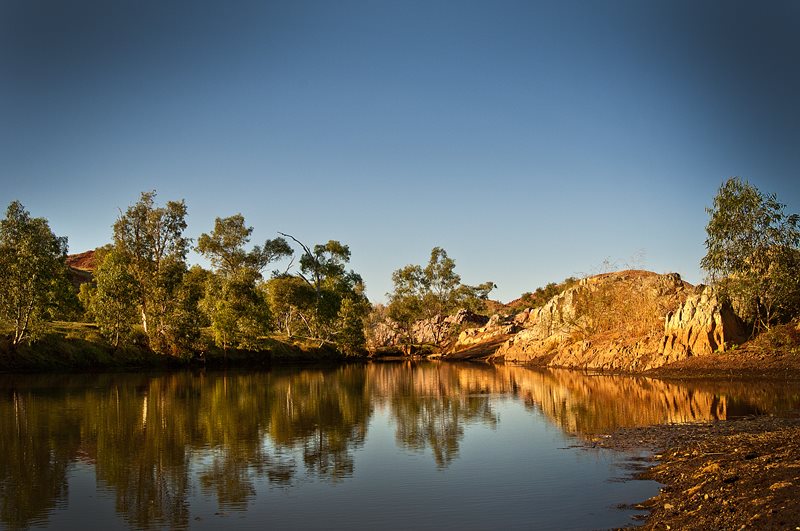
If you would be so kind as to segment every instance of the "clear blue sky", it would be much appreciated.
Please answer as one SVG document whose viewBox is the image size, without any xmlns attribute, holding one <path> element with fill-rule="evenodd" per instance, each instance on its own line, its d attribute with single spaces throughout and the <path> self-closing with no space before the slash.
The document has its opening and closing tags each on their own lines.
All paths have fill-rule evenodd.
<svg viewBox="0 0 800 531">
<path fill-rule="evenodd" d="M 303 1 L 269 2 L 0 0 L 0 199 L 4 205 L 17 198 L 35 215 L 47 217 L 56 234 L 68 236 L 72 253 L 110 242 L 112 221 L 144 190 L 157 189 L 160 200 L 185 198 L 189 209 L 189 237 L 211 230 L 215 217 L 242 213 L 260 241 L 286 231 L 311 244 L 337 238 L 352 247 L 352 266 L 364 276 L 371 299 L 380 301 L 391 288 L 391 272 L 408 263 L 425 263 L 433 245 L 446 248 L 466 283 L 495 280 L 497 299 L 509 300 L 550 281 L 598 270 L 604 260 L 637 263 L 656 272 L 678 271 L 690 282 L 700 282 L 707 207 L 724 178 L 737 174 L 786 203 L 790 212 L 800 211 L 800 2 L 607 1 L 568 2 L 456 1 Z"/>
</svg>

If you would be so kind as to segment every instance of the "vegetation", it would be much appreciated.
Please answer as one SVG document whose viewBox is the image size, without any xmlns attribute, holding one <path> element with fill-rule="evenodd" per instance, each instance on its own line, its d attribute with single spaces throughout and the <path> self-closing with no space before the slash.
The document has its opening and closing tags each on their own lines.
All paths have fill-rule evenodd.
<svg viewBox="0 0 800 531">
<path fill-rule="evenodd" d="M 205 292 L 200 305 L 210 321 L 215 343 L 226 351 L 230 346 L 253 350 L 258 348 L 258 339 L 267 335 L 272 328 L 268 303 L 262 292 L 256 289 L 256 282 L 261 280 L 263 269 L 270 263 L 278 259 L 292 254 L 292 250 L 283 238 L 267 240 L 263 246 L 256 246 L 250 251 L 244 250 L 253 231 L 253 227 L 246 227 L 242 215 L 238 214 L 227 218 L 217 218 L 212 234 L 202 234 L 198 240 L 197 250 L 211 261 L 215 271 L 206 278 Z"/>
<path fill-rule="evenodd" d="M 195 249 L 210 261 L 211 269 L 187 265 L 186 256 L 193 242 L 185 236 L 187 208 L 183 200 L 156 204 L 156 192 L 146 192 L 114 222 L 112 243 L 96 250 L 92 281 L 81 285 L 78 296 L 73 291 L 66 264 L 67 239 L 53 234 L 44 218 L 32 218 L 19 202 L 11 202 L 0 227 L 0 323 L 4 328 L 3 350 L 8 351 L 40 339 L 57 345 L 75 334 L 48 335 L 47 321 L 74 319 L 79 309 L 94 325 L 76 341 L 102 341 L 105 351 L 124 357 L 127 348 L 187 358 L 219 352 L 236 356 L 245 351 L 263 352 L 279 348 L 272 335 L 279 334 L 287 348 L 333 350 L 349 356 L 365 353 L 365 329 L 375 338 L 388 338 L 408 353 L 422 341 L 429 350 L 443 347 L 457 329 L 446 317 L 464 308 L 473 312 L 517 311 L 540 306 L 578 281 L 572 277 L 540 287 L 506 306 L 487 300 L 495 284 L 463 285 L 452 258 L 440 246 L 432 249 L 427 265 L 408 265 L 393 272 L 388 305 L 373 307 L 366 298 L 363 278 L 348 267 L 351 255 L 349 246 L 336 240 L 310 246 L 286 232 L 251 247 L 252 229 L 241 214 L 215 220 L 213 231 L 199 236 Z M 720 187 L 709 213 L 707 252 L 701 263 L 725 300 L 758 332 L 800 317 L 800 215 L 785 213 L 785 206 L 740 178 L 731 178 Z M 672 308 L 651 307 L 628 296 L 636 275 L 614 284 L 603 283 L 581 302 L 574 329 L 587 338 L 599 336 L 651 337 L 660 330 L 660 317 Z M 289 266 L 265 278 L 264 269 L 283 258 Z"/>
<path fill-rule="evenodd" d="M 439 346 L 446 339 L 445 334 L 447 328 L 443 318 L 461 308 L 479 310 L 491 291 L 496 286 L 490 281 L 476 286 L 462 285 L 460 276 L 455 272 L 455 262 L 441 247 L 433 247 L 428 264 L 424 267 L 417 265 L 408 265 L 395 271 L 392 276 L 394 287 L 393 293 L 389 294 L 388 315 L 400 330 L 403 344 L 410 348 L 414 341 L 414 326 L 417 321 L 430 319 L 434 345 Z"/>
<path fill-rule="evenodd" d="M 785 214 L 785 205 L 778 202 L 774 194 L 763 194 L 754 186 L 738 178 L 731 178 L 722 185 L 714 199 L 713 206 L 707 209 L 710 217 L 707 227 L 706 254 L 700 263 L 725 298 L 731 301 L 738 314 L 753 326 L 756 332 L 788 320 L 800 314 L 800 233 L 798 214 Z"/>
<path fill-rule="evenodd" d="M 128 270 L 128 264 L 119 253 L 114 252 L 110 245 L 97 250 L 98 267 L 94 272 L 94 285 L 89 283 L 82 284 L 80 290 L 80 299 L 86 310 L 87 315 L 95 321 L 104 337 L 115 347 L 130 340 L 133 335 L 133 329 L 141 317 L 136 303 L 137 285 L 135 280 Z"/>
<path fill-rule="evenodd" d="M 512 310 L 519 311 L 529 308 L 537 308 L 543 306 L 553 297 L 576 284 L 579 280 L 574 277 L 569 277 L 559 283 L 551 282 L 542 287 L 538 287 L 534 292 L 526 292 L 522 294 L 520 298 L 510 304 Z"/>
<path fill-rule="evenodd" d="M 268 296 L 273 302 L 279 320 L 291 336 L 292 330 L 303 330 L 307 337 L 319 340 L 321 344 L 328 342 L 334 343 L 346 354 L 358 354 L 363 352 L 365 346 L 364 323 L 371 307 L 365 295 L 365 287 L 362 277 L 354 271 L 345 269 L 351 256 L 349 247 L 333 239 L 324 244 L 318 244 L 311 248 L 293 236 L 281 233 L 299 245 L 303 252 L 300 258 L 299 269 L 295 277 L 287 274 L 279 275 L 265 286 Z"/>
<path fill-rule="evenodd" d="M 27 346 L 23 351 L 26 361 L 16 356 L 3 359 L 2 367 L 37 368 L 61 366 L 61 359 L 50 355 L 59 350 L 77 366 L 138 363 L 151 365 L 154 359 L 140 354 L 157 353 L 186 358 L 200 355 L 207 361 L 220 351 L 223 358 L 250 359 L 242 351 L 270 352 L 266 359 L 301 356 L 311 359 L 329 358 L 332 352 L 355 355 L 365 352 L 364 322 L 371 308 L 361 276 L 346 267 L 351 255 L 348 246 L 335 240 L 312 248 L 291 237 L 302 249 L 297 273 L 275 271 L 267 281 L 262 272 L 272 262 L 293 255 L 293 249 L 283 236 L 249 248 L 253 227 L 247 227 L 241 214 L 216 219 L 213 231 L 199 236 L 196 249 L 213 265 L 210 271 L 196 265 L 189 268 L 185 259 L 192 242 L 185 235 L 187 210 L 184 201 L 169 201 L 162 205 L 156 204 L 156 192 L 145 192 L 114 222 L 112 243 L 94 251 L 96 266 L 89 282 L 81 283 L 78 294 L 71 283 L 65 261 L 67 249 L 66 239 L 54 236 L 44 218 L 31 218 L 19 202 L 12 202 L 0 228 L 0 322 L 5 338 L 0 341 L 2 351 L 39 339 L 35 349 Z M 66 333 L 52 320 L 83 315 L 94 325 L 74 324 Z M 278 342 L 269 336 L 276 327 L 288 338 Z"/>
<path fill-rule="evenodd" d="M 6 216 L 0 223 L 0 318 L 14 325 L 11 341 L 14 346 L 38 337 L 42 331 L 42 324 L 53 317 L 66 299 L 71 288 L 66 272 L 65 260 L 67 249 L 67 237 L 58 237 L 50 230 L 47 220 L 43 218 L 32 218 L 20 202 L 14 201 L 7 208 Z"/>
</svg>

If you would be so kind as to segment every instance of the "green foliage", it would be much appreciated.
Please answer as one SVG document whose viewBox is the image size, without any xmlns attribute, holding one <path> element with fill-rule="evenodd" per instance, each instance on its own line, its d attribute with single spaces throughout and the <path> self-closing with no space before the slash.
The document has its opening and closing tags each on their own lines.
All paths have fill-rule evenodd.
<svg viewBox="0 0 800 531">
<path fill-rule="evenodd" d="M 8 205 L 6 216 L 0 223 L 0 318 L 13 326 L 12 344 L 16 345 L 34 339 L 40 334 L 43 322 L 53 317 L 63 303 L 70 289 L 65 262 L 67 247 L 67 238 L 54 236 L 45 218 L 32 218 L 19 201 L 14 201 Z"/>
<path fill-rule="evenodd" d="M 316 302 L 316 294 L 314 288 L 299 276 L 284 274 L 273 278 L 261 285 L 261 289 L 265 293 L 278 328 L 290 338 L 300 331 L 309 336 L 314 332 L 309 320 L 313 315 Z"/>
<path fill-rule="evenodd" d="M 248 350 L 256 350 L 259 346 L 259 339 L 269 333 L 271 328 L 269 307 L 263 296 L 254 286 L 255 279 L 244 270 L 238 275 L 227 278 L 215 273 L 207 279 L 205 294 L 199 305 L 209 318 L 216 345 L 226 350 L 233 347 Z"/>
<path fill-rule="evenodd" d="M 300 260 L 298 276 L 280 275 L 269 282 L 266 287 L 281 327 L 291 335 L 296 329 L 304 329 L 308 336 L 323 342 L 330 341 L 336 344 L 339 349 L 348 354 L 360 353 L 365 343 L 364 334 L 364 321 L 369 313 L 370 306 L 364 293 L 365 289 L 362 277 L 346 267 L 350 259 L 350 247 L 335 240 L 330 240 L 325 244 L 317 244 L 312 248 L 290 235 L 281 233 L 301 246 L 303 253 Z"/>
<path fill-rule="evenodd" d="M 201 339 L 201 328 L 210 325 L 210 321 L 200 309 L 200 302 L 205 295 L 207 282 L 212 273 L 199 266 L 195 265 L 183 274 L 181 281 L 174 293 L 174 301 L 170 320 L 165 331 L 165 339 L 170 348 L 173 355 L 186 357 L 198 350 L 204 350 L 205 345 Z"/>
<path fill-rule="evenodd" d="M 493 282 L 487 282 L 477 286 L 462 285 L 460 276 L 455 272 L 455 261 L 449 257 L 444 249 L 435 246 L 432 250 L 428 264 L 424 267 L 417 265 L 408 265 L 395 271 L 392 276 L 394 287 L 393 293 L 389 294 L 388 316 L 403 331 L 404 341 L 408 346 L 414 343 L 413 331 L 414 323 L 420 320 L 446 316 L 463 307 L 474 311 L 479 310 L 491 290 L 495 287 Z M 433 323 L 434 343 L 438 345 L 444 340 L 445 324 L 440 319 L 437 323 Z"/>
<path fill-rule="evenodd" d="M 230 347 L 246 349 L 257 349 L 259 338 L 267 334 L 271 328 L 269 308 L 263 292 L 256 289 L 256 282 L 261 279 L 261 272 L 266 265 L 280 257 L 290 255 L 292 251 L 284 239 L 267 240 L 263 246 L 256 246 L 249 251 L 245 249 L 254 228 L 246 226 L 241 213 L 227 218 L 216 218 L 214 230 L 209 234 L 202 234 L 198 240 L 197 250 L 209 259 L 216 269 L 213 275 L 206 280 L 206 290 L 200 305 L 209 318 L 216 344 L 226 350 Z"/>
<path fill-rule="evenodd" d="M 347 355 L 358 355 L 364 352 L 366 345 L 366 340 L 364 328 L 364 321 L 370 310 L 370 306 L 365 298 L 345 297 L 341 302 L 338 313 L 336 342 L 338 347 Z"/>
<path fill-rule="evenodd" d="M 292 251 L 285 239 L 279 238 L 272 240 L 267 240 L 263 246 L 256 246 L 248 252 L 244 247 L 249 243 L 253 228 L 245 226 L 244 218 L 240 213 L 226 218 L 216 218 L 214 229 L 211 234 L 202 234 L 198 239 L 197 251 L 209 258 L 217 273 L 226 276 L 235 275 L 242 270 L 251 270 L 259 273 L 270 263 L 282 257 L 291 255 Z"/>
<path fill-rule="evenodd" d="M 127 209 L 114 224 L 114 250 L 135 282 L 136 298 L 143 329 L 153 350 L 164 353 L 175 353 L 181 351 L 181 345 L 176 343 L 176 338 L 186 335 L 192 336 L 197 332 L 183 327 L 191 325 L 192 321 L 181 316 L 185 309 L 181 306 L 186 302 L 181 293 L 183 278 L 187 269 L 185 259 L 188 249 L 188 240 L 183 235 L 186 225 L 186 207 L 184 201 L 169 201 L 162 208 L 155 205 L 155 192 L 144 192 L 137 203 Z"/>
<path fill-rule="evenodd" d="M 551 282 L 542 287 L 538 287 L 534 292 L 527 292 L 522 294 L 519 300 L 512 304 L 512 310 L 519 311 L 528 308 L 537 308 L 542 306 L 555 296 L 576 284 L 579 281 L 573 277 L 569 277 L 559 283 Z"/>
<path fill-rule="evenodd" d="M 139 311 L 136 303 L 137 283 L 129 271 L 128 264 L 124 257 L 109 246 L 103 249 L 98 249 L 96 254 L 98 266 L 94 272 L 95 286 L 87 282 L 81 286 L 79 296 L 88 316 L 95 321 L 104 337 L 116 347 L 132 338 L 133 327 L 139 321 Z"/>
<path fill-rule="evenodd" d="M 796 214 L 787 215 L 774 194 L 762 194 L 757 188 L 738 178 L 731 178 L 722 185 L 714 199 L 713 207 L 706 209 L 710 216 L 707 227 L 706 254 L 700 264 L 720 289 L 721 293 L 731 301 L 738 313 L 758 330 L 786 321 L 800 313 L 800 228 L 800 217 Z"/>
</svg>

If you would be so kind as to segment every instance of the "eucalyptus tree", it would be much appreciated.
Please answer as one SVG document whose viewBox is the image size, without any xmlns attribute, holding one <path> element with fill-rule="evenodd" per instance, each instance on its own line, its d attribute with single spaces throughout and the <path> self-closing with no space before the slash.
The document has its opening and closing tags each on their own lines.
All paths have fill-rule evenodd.
<svg viewBox="0 0 800 531">
<path fill-rule="evenodd" d="M 734 176 L 721 185 L 711 207 L 706 209 L 710 216 L 707 226 L 706 253 L 700 264 L 726 297 L 733 303 L 739 314 L 753 325 L 755 330 L 762 329 L 800 314 L 800 215 L 786 213 L 784 204 L 780 203 L 774 194 L 763 194 L 753 185 Z"/>
<path fill-rule="evenodd" d="M 216 218 L 213 232 L 199 236 L 197 250 L 209 259 L 214 269 L 214 274 L 207 279 L 205 295 L 201 302 L 201 306 L 210 319 L 216 345 L 226 349 L 231 346 L 242 348 L 258 348 L 258 338 L 268 333 L 271 328 L 269 307 L 262 291 L 256 289 L 256 282 L 262 278 L 262 271 L 269 263 L 292 254 L 291 248 L 283 237 L 265 241 L 263 246 L 254 246 L 251 250 L 246 249 L 253 231 L 253 227 L 247 227 L 241 213 L 225 218 Z"/>
<path fill-rule="evenodd" d="M 114 236 L 113 251 L 134 281 L 136 301 L 142 326 L 152 349 L 163 352 L 176 350 L 175 338 L 193 335 L 197 331 L 178 329 L 182 325 L 192 324 L 185 320 L 175 319 L 176 314 L 181 308 L 181 288 L 184 276 L 187 270 L 186 259 L 190 239 L 185 237 L 187 208 L 184 201 L 169 201 L 163 206 L 157 206 L 155 202 L 156 192 L 142 192 L 138 202 L 131 206 L 118 219 L 113 226 Z"/>
<path fill-rule="evenodd" d="M 12 344 L 17 345 L 25 341 L 35 339 L 42 329 L 42 325 L 57 308 L 68 283 L 66 264 L 67 238 L 54 235 L 45 218 L 33 218 L 19 201 L 12 201 L 7 208 L 6 216 L 0 223 L 0 318 L 13 326 Z"/>
<path fill-rule="evenodd" d="M 136 280 L 130 272 L 127 261 L 110 246 L 95 250 L 97 265 L 93 275 L 95 283 L 83 283 L 80 288 L 80 298 L 87 313 L 97 324 L 101 333 L 116 347 L 130 339 L 133 334 L 133 330 L 140 317 L 137 305 L 137 287 Z"/>
<path fill-rule="evenodd" d="M 408 265 L 395 271 L 392 276 L 394 291 L 388 295 L 389 299 L 388 312 L 389 318 L 399 327 L 403 337 L 402 341 L 409 346 L 414 343 L 414 325 L 421 320 L 429 320 L 435 345 L 439 347 L 446 338 L 447 326 L 443 318 L 461 308 L 480 309 L 495 284 L 490 281 L 473 287 L 462 283 L 461 278 L 455 271 L 455 262 L 441 247 L 434 247 L 431 251 L 429 262 L 425 267 L 418 265 Z"/>
<path fill-rule="evenodd" d="M 350 247 L 336 240 L 330 240 L 324 244 L 318 244 L 311 247 L 289 234 L 278 233 L 291 239 L 301 247 L 302 253 L 296 278 L 301 279 L 303 284 L 290 280 L 284 275 L 282 280 L 273 279 L 270 284 L 277 293 L 270 296 L 290 303 L 284 306 L 285 310 L 293 312 L 305 326 L 310 337 L 324 342 L 331 341 L 347 354 L 354 354 L 363 350 L 366 342 L 364 332 L 364 321 L 371 308 L 365 294 L 365 287 L 362 277 L 352 270 L 346 270 L 351 256 Z"/>
</svg>

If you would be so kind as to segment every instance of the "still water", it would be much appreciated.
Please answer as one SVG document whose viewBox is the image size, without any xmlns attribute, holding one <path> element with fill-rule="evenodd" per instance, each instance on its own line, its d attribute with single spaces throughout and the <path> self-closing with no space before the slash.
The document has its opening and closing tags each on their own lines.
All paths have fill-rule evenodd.
<svg viewBox="0 0 800 531">
<path fill-rule="evenodd" d="M 634 512 L 618 506 L 654 496 L 659 486 L 649 481 L 621 481 L 630 476 L 631 456 L 579 445 L 590 436 L 622 426 L 723 419 L 739 415 L 780 413 L 800 406 L 797 388 L 773 383 L 669 383 L 643 378 L 591 375 L 567 371 L 536 371 L 518 367 L 436 363 L 398 363 L 319 368 L 279 368 L 263 372 L 210 372 L 157 374 L 31 375 L 0 375 L 0 529 L 147 529 L 168 528 L 431 529 L 445 527 L 465 529 L 590 529 L 632 525 Z"/>
</svg>

